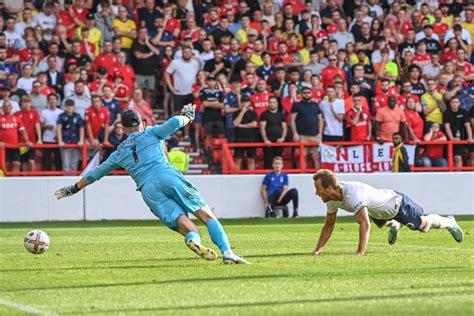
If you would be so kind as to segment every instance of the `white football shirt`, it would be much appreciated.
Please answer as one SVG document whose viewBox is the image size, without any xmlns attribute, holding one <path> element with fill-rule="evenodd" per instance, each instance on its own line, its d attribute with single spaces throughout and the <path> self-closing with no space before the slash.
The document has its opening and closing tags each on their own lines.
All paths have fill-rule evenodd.
<svg viewBox="0 0 474 316">
<path fill-rule="evenodd" d="M 402 197 L 392 190 L 388 189 L 377 189 L 369 185 L 360 182 L 350 181 L 348 182 L 341 182 L 342 196 L 342 201 L 330 201 L 326 203 L 327 207 L 327 213 L 332 214 L 337 213 L 338 209 L 340 209 L 357 214 L 362 208 L 367 207 L 370 216 L 376 219 L 388 220 L 392 219 L 397 215 L 402 199 Z"/>
</svg>

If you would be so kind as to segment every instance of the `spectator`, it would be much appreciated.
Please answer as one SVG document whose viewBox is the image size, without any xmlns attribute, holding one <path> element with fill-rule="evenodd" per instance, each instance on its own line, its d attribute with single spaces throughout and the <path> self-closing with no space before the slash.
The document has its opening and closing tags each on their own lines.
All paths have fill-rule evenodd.
<svg viewBox="0 0 474 316">
<path fill-rule="evenodd" d="M 109 137 L 109 141 L 112 147 L 105 148 L 105 153 L 104 160 L 105 160 L 116 150 L 118 145 L 124 141 L 127 137 L 127 136 L 124 132 L 122 123 L 119 121 L 114 125 Z"/>
<path fill-rule="evenodd" d="M 85 89 L 85 84 L 83 81 L 79 80 L 75 82 L 74 87 L 74 94 L 63 101 L 64 106 L 67 100 L 71 100 L 74 101 L 75 108 L 75 112 L 79 114 L 83 118 L 85 118 L 85 113 L 87 109 L 90 105 L 91 104 L 91 100 L 90 96 L 86 94 Z"/>
<path fill-rule="evenodd" d="M 27 147 L 31 145 L 25 128 L 21 119 L 17 116 L 12 114 L 12 106 L 10 100 L 5 100 L 2 107 L 3 113 L 0 113 L 0 120 L 3 124 L 0 124 L 0 148 L 5 146 L 5 144 L 9 145 L 18 146 L 19 142 L 18 135 L 21 134 L 26 143 Z M 10 149 L 5 149 L 7 168 L 10 171 L 16 172 L 20 171 L 20 152 L 19 148 L 8 148 Z"/>
<path fill-rule="evenodd" d="M 26 91 L 22 89 L 17 88 L 17 75 L 13 73 L 11 73 L 7 75 L 8 93 L 8 97 L 10 101 L 14 102 L 19 106 L 22 97 L 27 95 Z"/>
<path fill-rule="evenodd" d="M 240 102 L 242 87 L 242 82 L 238 77 L 233 83 L 234 91 L 230 90 L 230 86 L 227 92 L 226 86 L 223 87 L 225 92 L 224 97 L 224 107 L 226 115 L 225 128 L 226 126 L 226 135 L 230 143 L 235 142 L 235 127 L 233 123 L 233 113 L 234 113 L 240 110 L 239 104 Z M 222 79 L 218 81 L 222 85 Z M 222 78 L 222 75 L 219 76 Z"/>
<path fill-rule="evenodd" d="M 439 92 L 437 92 L 437 88 L 436 81 L 432 79 L 427 79 L 427 91 L 421 96 L 421 100 L 423 108 L 423 113 L 425 117 L 426 122 L 430 124 L 435 123 L 442 124 L 443 118 L 443 113 L 446 109 L 446 106 L 443 100 L 443 95 Z"/>
<path fill-rule="evenodd" d="M 271 169 L 274 157 L 283 155 L 282 154 L 284 147 L 270 147 L 273 142 L 280 143 L 284 143 L 287 133 L 287 125 L 283 115 L 278 109 L 278 99 L 273 96 L 269 96 L 269 106 L 268 110 L 264 111 L 260 117 L 260 134 L 266 146 L 264 149 L 264 169 Z"/>
<path fill-rule="evenodd" d="M 469 111 L 473 104 L 473 101 L 468 91 L 464 85 L 464 80 L 462 75 L 457 75 L 453 76 L 453 80 L 448 85 L 449 91 L 443 96 L 447 100 L 451 100 L 455 96 L 457 96 L 461 103 L 460 105 L 461 109 L 466 110 L 464 111 Z"/>
<path fill-rule="evenodd" d="M 267 92 L 267 84 L 265 80 L 261 79 L 257 81 L 255 93 L 252 93 L 250 97 L 251 101 L 251 105 L 253 109 L 257 114 L 260 119 L 261 114 L 268 109 L 269 105 L 269 98 L 274 95 L 273 94 L 269 92 Z"/>
<path fill-rule="evenodd" d="M 103 105 L 101 98 L 98 96 L 92 96 L 91 100 L 92 104 L 86 111 L 85 116 L 85 130 L 87 139 L 89 143 L 95 146 L 102 144 L 105 146 L 110 146 L 109 139 L 109 111 Z"/>
<path fill-rule="evenodd" d="M 448 138 L 448 140 L 466 140 L 471 143 L 474 143 L 473 137 L 472 130 L 468 114 L 465 110 L 461 108 L 461 102 L 459 97 L 455 96 L 449 100 L 450 107 L 443 114 L 443 119 L 445 131 Z M 463 167 L 463 162 L 462 158 L 464 151 L 468 148 L 464 145 L 453 145 L 454 163 L 454 167 Z"/>
<path fill-rule="evenodd" d="M 168 67 L 164 75 L 165 81 L 168 87 L 174 96 L 174 113 L 177 114 L 185 104 L 192 103 L 193 99 L 192 94 L 192 86 L 196 81 L 196 75 L 200 68 L 200 63 L 192 57 L 192 49 L 189 47 L 184 47 L 183 50 L 182 58 L 174 59 Z M 172 76 L 172 82 L 171 79 L 171 74 Z"/>
<path fill-rule="evenodd" d="M 209 154 L 210 150 L 210 144 L 212 136 L 217 136 L 221 137 L 225 134 L 225 130 L 222 118 L 221 112 L 224 107 L 224 96 L 222 92 L 218 88 L 216 78 L 215 76 L 209 75 L 207 78 L 207 86 L 201 91 L 200 96 L 201 101 L 204 109 L 204 115 L 203 119 L 206 136 L 204 140 L 204 148 L 205 152 Z"/>
<path fill-rule="evenodd" d="M 47 60 L 48 66 L 48 70 L 46 71 L 48 78 L 48 86 L 52 87 L 56 92 L 58 94 L 63 97 L 64 88 L 65 84 L 66 84 L 64 75 L 62 72 L 58 72 L 57 69 L 57 63 L 56 56 L 49 56 Z"/>
<path fill-rule="evenodd" d="M 54 29 L 57 23 L 57 19 L 53 12 L 54 8 L 54 4 L 51 2 L 46 2 L 44 5 L 43 11 L 35 15 L 33 19 L 33 23 L 40 27 L 43 31 L 45 40 L 50 41 L 52 37 Z"/>
<path fill-rule="evenodd" d="M 18 79 L 17 84 L 17 88 L 24 90 L 26 93 L 31 94 L 33 89 L 33 84 L 36 80 L 36 78 L 32 76 L 32 66 L 28 64 L 25 64 L 22 68 L 22 76 Z"/>
<path fill-rule="evenodd" d="M 390 142 L 394 133 L 398 133 L 402 132 L 401 135 L 406 135 L 406 120 L 405 115 L 402 109 L 397 106 L 397 100 L 395 96 L 390 96 L 388 99 L 388 106 L 380 108 L 377 112 L 375 119 L 375 131 L 376 141 L 380 143 L 386 142 Z"/>
<path fill-rule="evenodd" d="M 101 67 L 105 68 L 108 72 L 110 76 L 113 76 L 113 73 L 112 68 L 116 65 L 117 61 L 117 56 L 112 52 L 113 46 L 111 41 L 107 40 L 105 40 L 102 48 L 102 52 L 95 58 L 94 63 L 94 68 L 97 69 L 101 68 Z"/>
<path fill-rule="evenodd" d="M 132 109 L 137 110 L 140 114 L 143 120 L 146 124 L 148 126 L 152 126 L 156 124 L 156 123 L 153 112 L 150 105 L 143 97 L 143 93 L 141 89 L 137 88 L 135 88 L 133 92 L 133 96 L 128 105 L 128 109 Z"/>
<path fill-rule="evenodd" d="M 129 50 L 132 46 L 134 40 L 137 36 L 137 27 L 135 21 L 129 18 L 129 14 L 127 8 L 124 6 L 120 6 L 118 11 L 118 15 L 113 21 L 112 25 L 115 36 L 121 39 L 122 49 Z"/>
<path fill-rule="evenodd" d="M 325 99 L 320 103 L 319 107 L 324 119 L 324 126 L 322 138 L 322 142 L 333 141 L 342 141 L 344 134 L 343 128 L 343 124 L 345 113 L 345 108 L 344 101 L 336 98 L 336 92 L 334 86 L 328 86 L 326 89 L 327 95 L 327 99 Z"/>
<path fill-rule="evenodd" d="M 168 153 L 167 153 L 170 164 L 172 165 L 178 170 L 183 173 L 187 172 L 189 168 L 189 154 L 183 151 L 178 147 L 179 145 L 179 141 L 177 137 L 173 136 L 167 140 L 168 149 Z"/>
<path fill-rule="evenodd" d="M 102 89 L 102 101 L 105 107 L 108 109 L 109 113 L 110 122 L 109 123 L 109 129 L 112 130 L 116 124 L 117 122 L 121 121 L 121 117 L 122 109 L 121 109 L 119 101 L 115 98 L 114 99 L 114 94 L 111 86 L 107 85 L 103 85 L 105 86 Z"/>
<path fill-rule="evenodd" d="M 339 75 L 344 83 L 346 80 L 345 75 L 343 70 L 337 67 L 337 59 L 336 55 L 330 55 L 328 59 L 329 61 L 329 65 L 322 70 L 321 75 L 321 80 L 323 84 L 324 88 L 334 85 L 334 80 L 337 75 Z"/>
<path fill-rule="evenodd" d="M 245 95 L 241 96 L 240 111 L 233 113 L 236 136 L 236 143 L 251 143 L 257 141 L 258 133 L 258 117 L 256 112 L 251 109 L 249 97 Z M 236 147 L 234 153 L 236 170 L 242 170 L 242 160 L 244 157 L 244 152 L 246 152 L 247 164 L 247 170 L 254 170 L 255 168 L 256 147 Z"/>
<path fill-rule="evenodd" d="M 59 102 L 59 98 L 56 94 L 52 93 L 47 96 L 48 107 L 41 111 L 40 115 L 41 119 L 41 128 L 43 132 L 43 136 L 42 140 L 43 144 L 50 144 L 57 145 L 57 124 L 59 115 L 64 111 L 58 108 Z M 43 157 L 42 166 L 43 170 L 58 170 L 62 167 L 60 153 L 57 148 L 44 148 L 43 151 Z M 55 169 L 52 169 L 53 162 Z"/>
<path fill-rule="evenodd" d="M 96 57 L 100 52 L 100 48 L 102 45 L 104 39 L 102 35 L 102 31 L 96 26 L 96 22 L 94 13 L 90 12 L 86 16 L 84 25 L 78 28 L 75 33 L 75 38 L 93 44 L 94 48 L 91 52 Z"/>
<path fill-rule="evenodd" d="M 144 26 L 139 29 L 138 37 L 132 44 L 130 51 L 133 56 L 133 63 L 136 75 L 136 79 L 137 87 L 143 90 L 145 100 L 151 104 L 152 97 L 154 96 L 155 86 L 155 68 L 157 67 L 158 63 L 156 56 L 160 55 L 160 51 L 149 42 L 147 29 Z"/>
<path fill-rule="evenodd" d="M 221 49 L 218 48 L 214 50 L 214 58 L 209 60 L 205 62 L 204 66 L 204 70 L 210 74 L 216 76 L 221 73 L 227 76 L 230 74 L 232 67 L 231 63 L 227 60 L 224 59 L 224 57 L 223 53 Z"/>
<path fill-rule="evenodd" d="M 350 140 L 354 142 L 369 141 L 371 140 L 372 133 L 372 129 L 371 116 L 368 108 L 364 108 L 362 104 L 362 96 L 356 93 L 353 97 L 353 107 L 348 110 L 346 115 L 349 129 L 350 127 L 351 136 Z"/>
<path fill-rule="evenodd" d="M 411 168 L 409 163 L 409 159 L 407 151 L 403 144 L 402 137 L 401 133 L 395 132 L 392 137 L 394 147 L 393 158 L 393 164 L 392 168 L 393 172 L 397 173 L 402 172 L 411 172 Z"/>
<path fill-rule="evenodd" d="M 16 67 L 10 63 L 7 63 L 6 59 L 7 57 L 7 48 L 4 46 L 0 46 L 0 73 L 3 75 L 0 75 L 0 82 L 4 87 L 7 86 L 6 78 L 8 73 L 17 73 Z"/>
<path fill-rule="evenodd" d="M 413 97 L 409 97 L 406 101 L 404 114 L 405 114 L 407 129 L 408 135 L 408 139 L 417 143 L 423 138 L 424 126 L 424 122 L 422 118 L 419 113 L 421 109 L 416 109 L 416 102 Z"/>
<path fill-rule="evenodd" d="M 447 161 L 444 157 L 444 145 L 427 145 L 422 157 L 421 156 L 422 162 L 424 167 L 447 167 L 448 165 Z M 433 123 L 426 134 L 424 136 L 424 141 L 430 141 L 434 142 L 439 141 L 446 141 L 447 139 L 446 135 L 440 130 L 440 125 L 437 123 Z"/>
<path fill-rule="evenodd" d="M 344 19 L 340 19 L 337 23 L 337 32 L 332 33 L 329 37 L 329 38 L 337 41 L 338 45 L 338 49 L 343 49 L 345 48 L 347 43 L 355 43 L 354 36 L 352 33 L 347 31 L 347 24 L 345 20 Z"/>
<path fill-rule="evenodd" d="M 42 139 L 41 122 L 39 114 L 36 110 L 31 107 L 31 99 L 27 94 L 21 98 L 21 111 L 16 112 L 15 116 L 20 119 L 24 126 L 29 139 L 20 138 L 19 143 L 26 143 L 29 141 L 34 144 L 42 144 Z M 35 163 L 35 157 L 36 149 L 26 147 L 26 152 L 21 153 L 20 160 L 22 164 L 22 170 L 31 171 L 35 171 L 36 168 Z M 20 133 L 20 137 L 24 134 Z"/>
<path fill-rule="evenodd" d="M 302 100 L 294 104 L 291 110 L 291 127 L 293 135 L 293 141 L 298 142 L 321 142 L 321 140 L 324 123 L 321 110 L 316 102 L 312 101 L 311 90 L 309 87 L 303 87 Z M 304 165 L 299 167 L 306 170 L 306 157 L 308 153 L 311 153 L 315 169 L 320 169 L 320 160 L 318 148 L 312 145 L 310 149 L 305 145 L 304 156 L 305 154 Z"/>
<path fill-rule="evenodd" d="M 112 14 L 112 9 L 109 2 L 106 0 L 102 0 L 100 10 L 98 8 L 95 14 L 95 19 L 97 27 L 101 32 L 102 36 L 102 42 L 105 47 L 105 41 L 112 41 L 114 37 L 113 24 L 114 14 Z"/>
<path fill-rule="evenodd" d="M 265 217 L 276 217 L 274 210 L 276 206 L 286 206 L 291 200 L 293 204 L 293 218 L 298 217 L 298 209 L 299 203 L 298 196 L 298 192 L 295 188 L 289 189 L 288 175 L 282 170 L 283 166 L 283 158 L 279 156 L 273 158 L 272 167 L 273 165 L 273 171 L 265 175 L 261 188 L 261 194 L 265 204 Z M 287 217 L 290 215 L 286 212 L 282 216 Z"/>
<path fill-rule="evenodd" d="M 74 101 L 69 99 L 65 103 L 65 112 L 61 113 L 58 117 L 57 137 L 60 150 L 63 171 L 77 171 L 79 162 L 81 158 L 81 147 L 84 142 L 84 122 L 80 114 L 75 112 Z M 79 148 L 67 148 L 63 146 L 66 144 L 74 144 L 79 146 Z"/>
<path fill-rule="evenodd" d="M 310 55 L 309 61 L 303 68 L 304 71 L 309 70 L 313 73 L 312 74 L 320 75 L 325 66 L 319 62 L 319 55 L 317 51 L 316 50 L 312 50 L 309 55 Z"/>
<path fill-rule="evenodd" d="M 47 98 L 45 95 L 41 94 L 41 85 L 38 81 L 34 81 L 32 87 L 31 97 L 31 101 L 32 107 L 38 111 L 40 114 L 42 110 L 43 110 L 47 108 Z"/>
<path fill-rule="evenodd" d="M 117 62 L 111 68 L 107 68 L 109 71 L 109 77 L 116 77 L 116 74 L 119 73 L 123 79 L 121 83 L 127 86 L 129 92 L 133 91 L 135 84 L 136 79 L 135 76 L 135 72 L 132 66 L 127 63 L 127 58 L 125 52 L 120 52 L 116 54 Z"/>
</svg>

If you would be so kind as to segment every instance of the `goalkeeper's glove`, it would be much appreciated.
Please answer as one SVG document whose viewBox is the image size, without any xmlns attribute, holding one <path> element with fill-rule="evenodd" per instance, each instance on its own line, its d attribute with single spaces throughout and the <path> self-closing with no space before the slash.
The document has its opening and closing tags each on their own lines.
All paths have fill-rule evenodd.
<svg viewBox="0 0 474 316">
<path fill-rule="evenodd" d="M 184 106 L 181 111 L 181 115 L 184 116 L 188 117 L 190 120 L 191 123 L 194 120 L 195 116 L 195 111 L 196 105 L 191 103 Z"/>
<path fill-rule="evenodd" d="M 64 197 L 68 197 L 73 195 L 80 191 L 81 190 L 76 183 L 76 184 L 71 185 L 58 189 L 55 193 L 55 195 L 58 200 Z"/>
</svg>

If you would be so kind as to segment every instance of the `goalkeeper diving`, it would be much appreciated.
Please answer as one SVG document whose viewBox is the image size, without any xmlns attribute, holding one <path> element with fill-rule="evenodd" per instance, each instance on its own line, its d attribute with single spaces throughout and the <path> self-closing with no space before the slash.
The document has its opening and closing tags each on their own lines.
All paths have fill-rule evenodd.
<svg viewBox="0 0 474 316">
<path fill-rule="evenodd" d="M 57 190 L 55 194 L 58 199 L 74 195 L 82 189 L 100 179 L 112 171 L 119 168 L 125 169 L 135 182 L 145 202 L 154 214 L 168 227 L 184 236 L 185 245 L 202 258 L 208 260 L 215 260 L 219 257 L 215 251 L 202 245 L 200 233 L 196 225 L 187 217 L 190 212 L 207 226 L 212 241 L 221 250 L 224 264 L 249 264 L 249 262 L 233 253 L 226 234 L 222 226 L 210 209 L 207 203 L 195 187 L 174 167 L 169 163 L 163 149 L 165 139 L 179 129 L 191 123 L 195 116 L 195 104 L 188 104 L 183 107 L 180 115 L 171 118 L 162 124 L 144 128 L 140 114 L 134 110 L 126 110 L 121 117 L 124 131 L 128 136 L 109 157 L 106 161 L 90 171 L 76 183 Z"/>
</svg>

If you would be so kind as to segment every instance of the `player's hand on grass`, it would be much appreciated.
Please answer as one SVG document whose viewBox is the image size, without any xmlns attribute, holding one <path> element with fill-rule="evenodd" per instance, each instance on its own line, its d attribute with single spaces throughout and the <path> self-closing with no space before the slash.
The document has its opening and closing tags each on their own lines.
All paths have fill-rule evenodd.
<svg viewBox="0 0 474 316">
<path fill-rule="evenodd" d="M 68 197 L 73 195 L 80 191 L 79 186 L 78 188 L 77 184 L 73 184 L 59 189 L 55 192 L 55 195 L 58 200 L 64 197 Z"/>
<path fill-rule="evenodd" d="M 191 122 L 193 121 L 195 117 L 195 113 L 196 105 L 194 104 L 188 103 L 190 104 L 187 104 L 182 108 L 181 113 L 182 116 L 185 116 L 189 118 Z"/>
</svg>

